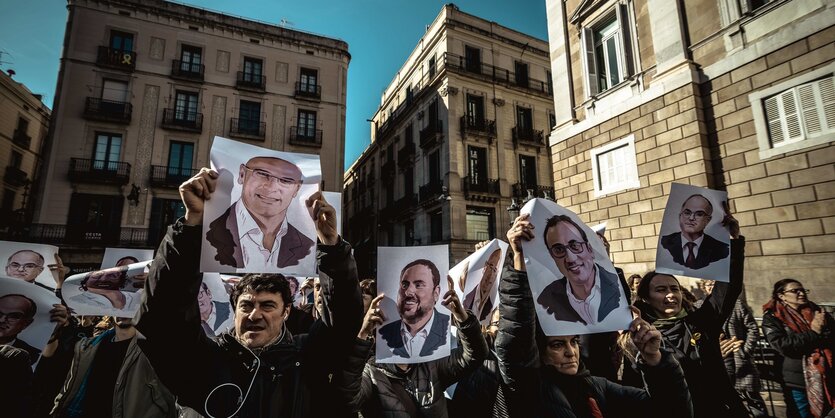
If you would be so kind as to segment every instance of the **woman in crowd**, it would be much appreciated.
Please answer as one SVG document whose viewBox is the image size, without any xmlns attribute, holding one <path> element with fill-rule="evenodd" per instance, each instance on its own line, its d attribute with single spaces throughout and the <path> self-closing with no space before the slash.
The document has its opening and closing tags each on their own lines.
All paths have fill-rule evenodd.
<svg viewBox="0 0 835 418">
<path fill-rule="evenodd" d="M 814 303 L 808 300 L 809 289 L 804 288 L 800 282 L 794 279 L 786 278 L 775 283 L 771 299 L 763 306 L 764 312 L 762 323 L 763 330 L 770 345 L 784 357 L 782 370 L 784 396 L 787 407 L 787 416 L 791 418 L 824 417 L 835 407 L 835 375 L 832 371 L 833 363 L 832 349 L 835 345 L 835 334 L 833 334 L 833 318 Z"/>
<path fill-rule="evenodd" d="M 740 237 L 738 223 L 730 214 L 726 203 L 723 224 L 728 228 L 731 238 L 730 282 L 716 282 L 712 293 L 697 310 L 684 302 L 683 288 L 674 276 L 652 272 L 647 273 L 642 279 L 637 291 L 638 300 L 634 304 L 641 312 L 642 317 L 662 332 L 666 348 L 673 350 L 684 371 L 694 406 L 695 418 L 743 417 L 748 415 L 745 408 L 727 376 L 720 348 L 720 335 L 723 325 L 729 316 L 742 287 L 744 260 L 744 237 Z"/>
</svg>

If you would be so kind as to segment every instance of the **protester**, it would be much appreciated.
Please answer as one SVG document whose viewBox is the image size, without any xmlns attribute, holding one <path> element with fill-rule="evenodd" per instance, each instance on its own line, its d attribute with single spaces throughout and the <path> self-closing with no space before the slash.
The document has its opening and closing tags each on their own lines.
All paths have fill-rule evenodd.
<svg viewBox="0 0 835 418">
<path fill-rule="evenodd" d="M 789 418 L 824 417 L 835 408 L 835 374 L 833 370 L 833 355 L 832 351 L 835 346 L 834 318 L 808 299 L 809 291 L 798 280 L 787 278 L 774 283 L 771 299 L 763 306 L 764 312 L 762 323 L 763 331 L 770 345 L 784 357 L 782 369 L 783 392 Z"/>
<path fill-rule="evenodd" d="M 308 333 L 315 320 L 315 318 L 309 313 L 308 313 L 292 304 L 290 306 L 290 312 L 285 322 L 288 331 L 293 335 L 304 334 Z M 294 286 L 298 287 L 298 282 L 296 278 L 292 276 L 283 276 L 288 285 L 292 297 L 294 290 Z"/>
<path fill-rule="evenodd" d="M 355 264 L 350 247 L 337 233 L 335 210 L 316 192 L 306 202 L 313 218 L 319 240 L 317 260 L 319 269 L 323 311 L 308 334 L 294 336 L 286 330 L 285 322 L 292 303 L 289 286 L 275 274 L 248 274 L 235 284 L 229 301 L 235 310 L 235 329 L 214 339 L 207 337 L 201 329 L 197 299 L 201 278 L 199 269 L 204 201 L 211 197 L 220 176 L 216 171 L 205 168 L 180 186 L 180 194 L 186 209 L 185 216 L 170 227 L 159 248 L 146 283 L 142 306 L 138 314 L 138 330 L 147 338 L 146 353 L 165 384 L 177 396 L 179 404 L 193 409 L 207 417 L 224 417 L 331 416 L 339 406 L 329 377 L 341 364 L 362 323 L 362 307 Z"/>
<path fill-rule="evenodd" d="M 681 367 L 670 353 L 661 349 L 661 334 L 641 318 L 635 319 L 630 326 L 631 337 L 640 354 L 638 362 L 647 386 L 647 390 L 618 385 L 603 378 L 591 376 L 579 358 L 579 335 L 546 337 L 537 326 L 533 298 L 527 276 L 521 241 L 533 239 L 533 228 L 528 214 L 516 218 L 507 235 L 513 254 L 513 267 L 505 269 L 500 286 L 500 322 L 496 345 L 499 362 L 505 381 L 514 390 L 512 411 L 524 411 L 524 416 L 593 417 L 692 417 L 690 397 Z"/>
<path fill-rule="evenodd" d="M 423 363 L 409 364 L 378 364 L 374 362 L 366 362 L 374 347 L 375 329 L 386 320 L 378 305 L 385 295 L 381 294 L 372 301 L 343 375 L 345 389 L 344 395 L 354 411 L 361 411 L 363 418 L 404 416 L 444 418 L 448 416 L 447 403 L 443 392 L 446 388 L 477 368 L 487 356 L 487 345 L 480 332 L 480 323 L 473 313 L 465 310 L 452 285 L 452 279 L 448 278 L 450 285 L 441 303 L 451 311 L 454 325 L 458 326 L 459 346 L 447 357 Z"/>
<path fill-rule="evenodd" d="M 29 354 L 25 350 L 8 345 L 0 345 L 0 369 L 3 375 L 0 381 L 0 401 L 3 416 L 7 418 L 22 418 L 31 416 L 31 395 L 33 376 Z"/>
<path fill-rule="evenodd" d="M 363 301 L 363 313 L 367 312 L 370 307 L 371 301 L 377 296 L 377 291 L 376 280 L 372 278 L 368 278 L 361 281 L 360 284 L 361 293 Z"/>
<path fill-rule="evenodd" d="M 720 347 L 721 328 L 729 316 L 742 287 L 744 263 L 744 237 L 739 236 L 739 226 L 725 202 L 725 217 L 721 223 L 728 229 L 731 238 L 730 282 L 716 282 L 712 293 L 698 309 L 693 309 L 685 302 L 682 286 L 674 276 L 651 271 L 643 277 L 637 292 L 638 299 L 634 304 L 641 312 L 642 317 L 661 331 L 667 347 L 673 350 L 684 371 L 693 401 L 695 417 L 702 418 L 741 417 L 747 414 L 726 373 Z"/>
</svg>

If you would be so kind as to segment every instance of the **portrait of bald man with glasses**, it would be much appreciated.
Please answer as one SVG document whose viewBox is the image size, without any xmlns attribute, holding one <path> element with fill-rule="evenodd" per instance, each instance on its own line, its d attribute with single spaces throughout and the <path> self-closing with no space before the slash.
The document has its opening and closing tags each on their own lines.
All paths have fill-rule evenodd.
<svg viewBox="0 0 835 418">
<path fill-rule="evenodd" d="M 618 276 L 595 263 L 594 253 L 585 231 L 567 215 L 554 215 L 547 220 L 543 233 L 543 237 L 548 253 L 563 276 L 547 285 L 539 295 L 536 302 L 549 314 L 554 316 L 556 320 L 573 322 L 585 325 L 595 325 L 603 322 L 610 313 L 620 306 L 621 292 Z"/>
<path fill-rule="evenodd" d="M 241 197 L 221 215 L 210 223 L 206 239 L 217 252 L 214 259 L 222 265 L 246 269 L 253 272 L 268 272 L 296 265 L 311 253 L 315 245 L 314 241 L 303 234 L 288 222 L 287 213 L 292 202 L 298 194 L 303 182 L 302 170 L 290 161 L 275 157 L 255 157 L 240 165 L 236 182 L 241 185 Z"/>
<path fill-rule="evenodd" d="M 679 221 L 680 231 L 663 236 L 660 241 L 661 246 L 668 251 L 675 263 L 694 270 L 703 268 L 714 262 L 727 258 L 729 254 L 729 245 L 714 238 L 704 232 L 712 218 L 713 206 L 707 198 L 700 194 L 693 194 L 685 200 L 679 213 Z"/>
<path fill-rule="evenodd" d="M 497 275 L 501 260 L 501 247 L 492 252 L 485 263 L 481 279 L 479 283 L 471 292 L 466 295 L 464 302 L 464 308 L 470 310 L 476 314 L 480 322 L 486 320 L 488 316 L 493 309 L 494 303 L 492 299 L 494 286 L 498 275 Z"/>
</svg>

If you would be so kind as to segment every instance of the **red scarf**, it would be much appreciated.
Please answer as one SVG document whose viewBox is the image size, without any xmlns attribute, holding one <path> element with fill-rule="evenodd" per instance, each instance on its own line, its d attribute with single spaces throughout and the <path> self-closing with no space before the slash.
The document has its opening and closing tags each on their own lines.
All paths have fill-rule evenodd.
<svg viewBox="0 0 835 418">
<path fill-rule="evenodd" d="M 810 410 L 815 417 L 822 417 L 825 409 L 835 408 L 835 398 L 831 392 L 827 376 L 833 368 L 833 354 L 831 348 L 817 348 L 803 358 L 803 370 Z M 772 311 L 773 315 L 796 333 L 804 333 L 812 331 L 810 324 L 819 308 L 816 304 L 809 302 L 799 306 L 797 310 L 791 308 L 784 303 L 772 299 L 763 306 L 764 311 Z M 823 407 L 828 404 L 828 408 Z"/>
</svg>

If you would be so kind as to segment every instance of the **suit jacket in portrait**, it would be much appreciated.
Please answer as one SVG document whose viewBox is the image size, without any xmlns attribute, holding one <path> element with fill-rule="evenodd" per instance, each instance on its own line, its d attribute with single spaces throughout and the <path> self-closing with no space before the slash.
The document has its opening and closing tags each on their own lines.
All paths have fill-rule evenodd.
<svg viewBox="0 0 835 418">
<path fill-rule="evenodd" d="M 419 355 L 421 357 L 430 355 L 440 347 L 446 343 L 450 318 L 448 315 L 442 314 L 433 308 L 434 321 Z M 398 320 L 380 328 L 380 335 L 386 342 L 388 347 L 392 350 L 395 355 L 405 358 L 410 358 L 405 348 L 402 336 L 400 332 L 402 320 Z"/>
<path fill-rule="evenodd" d="M 220 216 L 210 223 L 209 231 L 205 234 L 209 243 L 218 251 L 214 258 L 219 264 L 240 268 L 246 267 L 244 265 L 237 223 L 237 216 L 234 209 L 234 203 Z M 286 233 L 281 239 L 279 253 L 276 267 L 281 268 L 299 264 L 299 261 L 309 255 L 315 244 L 314 241 L 305 236 L 292 225 L 288 223 Z"/>
<path fill-rule="evenodd" d="M 700 269 L 706 267 L 711 263 L 728 257 L 729 253 L 729 245 L 722 242 L 704 233 L 704 237 L 695 259 L 695 263 L 693 269 Z M 680 231 L 662 237 L 661 242 L 662 247 L 670 253 L 675 263 L 684 266 L 686 258 L 684 254 L 685 250 L 682 246 L 682 239 Z"/>
<path fill-rule="evenodd" d="M 14 342 L 10 345 L 16 348 L 26 351 L 29 355 L 30 359 L 30 363 L 33 364 L 39 359 L 41 351 L 32 346 L 18 338 L 16 338 Z"/>
<path fill-rule="evenodd" d="M 213 301 L 213 309 L 215 313 L 215 323 L 210 325 L 216 333 L 219 327 L 225 323 L 229 319 L 230 315 L 230 303 L 225 303 L 221 302 Z"/>
<path fill-rule="evenodd" d="M 464 302 L 464 308 L 473 311 L 476 293 L 480 290 L 480 285 L 479 285 L 466 295 Z M 484 305 L 481 312 L 477 314 L 478 320 L 481 321 L 485 320 L 490 313 L 493 309 L 493 303 L 488 294 L 488 298 Z"/>
<path fill-rule="evenodd" d="M 563 277 L 547 285 L 537 299 L 537 303 L 546 309 L 548 314 L 553 314 L 556 319 L 562 321 L 577 322 L 587 325 L 580 315 L 574 310 L 569 301 L 567 293 L 566 278 Z M 619 280 L 617 275 L 609 272 L 596 264 L 594 265 L 599 273 L 601 298 L 598 313 L 597 323 L 602 322 L 610 312 L 617 308 L 620 303 Z"/>
</svg>

